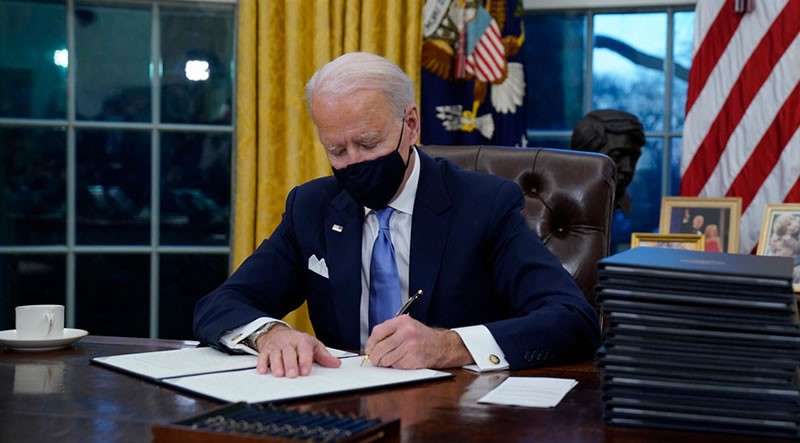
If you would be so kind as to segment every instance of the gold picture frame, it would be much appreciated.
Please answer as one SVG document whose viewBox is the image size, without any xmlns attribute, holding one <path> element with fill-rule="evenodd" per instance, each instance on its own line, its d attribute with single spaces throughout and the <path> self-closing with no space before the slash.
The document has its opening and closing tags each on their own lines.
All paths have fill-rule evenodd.
<svg viewBox="0 0 800 443">
<path fill-rule="evenodd" d="M 768 204 L 765 208 L 756 255 L 765 255 L 794 257 L 793 280 L 793 289 L 795 293 L 800 293 L 800 204 Z"/>
<path fill-rule="evenodd" d="M 701 234 L 705 236 L 705 251 L 739 253 L 739 232 L 741 217 L 742 197 L 716 198 L 686 197 L 662 197 L 659 232 L 666 234 Z"/>
<path fill-rule="evenodd" d="M 657 247 L 661 248 L 694 250 L 701 251 L 705 251 L 705 236 L 702 234 L 671 234 L 649 233 L 631 233 L 631 248 L 642 246 Z"/>
</svg>

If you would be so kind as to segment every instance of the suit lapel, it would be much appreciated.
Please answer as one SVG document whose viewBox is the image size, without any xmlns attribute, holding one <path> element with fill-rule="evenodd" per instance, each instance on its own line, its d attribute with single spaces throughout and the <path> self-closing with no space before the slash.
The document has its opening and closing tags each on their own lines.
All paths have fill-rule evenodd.
<svg viewBox="0 0 800 443">
<path fill-rule="evenodd" d="M 331 202 L 329 211 L 325 219 L 325 233 L 327 260 L 331 288 L 335 309 L 335 322 L 340 329 L 340 336 L 344 339 L 343 348 L 348 349 L 360 349 L 361 254 L 361 243 L 363 224 L 363 208 L 352 200 L 345 191 L 341 191 Z M 333 229 L 333 225 L 338 225 L 341 229 Z"/>
<path fill-rule="evenodd" d="M 428 309 L 435 285 L 444 254 L 445 247 L 452 220 L 452 214 L 448 210 L 452 204 L 444 183 L 441 171 L 433 159 L 417 149 L 421 163 L 420 178 L 415 200 L 412 222 L 409 279 L 409 291 L 411 296 L 421 289 L 424 293 L 411 309 L 411 316 L 427 325 Z"/>
</svg>

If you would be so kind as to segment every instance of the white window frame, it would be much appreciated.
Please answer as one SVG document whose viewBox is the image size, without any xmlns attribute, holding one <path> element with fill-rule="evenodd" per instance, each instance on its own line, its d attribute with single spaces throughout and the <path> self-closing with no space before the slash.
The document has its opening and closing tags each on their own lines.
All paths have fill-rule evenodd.
<svg viewBox="0 0 800 443">
<path fill-rule="evenodd" d="M 682 138 L 682 132 L 671 129 L 672 106 L 672 85 L 671 76 L 674 58 L 674 13 L 692 10 L 697 0 L 673 0 L 669 1 L 659 0 L 523 0 L 526 13 L 549 14 L 579 13 L 585 15 L 587 22 L 584 46 L 586 50 L 584 56 L 584 64 L 586 68 L 584 73 L 583 116 L 592 109 L 592 82 L 593 78 L 592 61 L 594 31 L 593 22 L 595 14 L 620 13 L 644 13 L 661 12 L 667 14 L 667 42 L 664 67 L 665 78 L 664 101 L 664 129 L 656 131 L 645 131 L 646 140 L 661 139 L 663 144 L 661 164 L 662 164 L 662 181 L 661 186 L 662 196 L 671 195 L 671 177 L 670 164 L 673 139 Z M 541 138 L 564 138 L 568 142 L 572 134 L 571 130 L 556 131 L 528 129 L 526 133 L 528 139 Z"/>
<path fill-rule="evenodd" d="M 160 73 L 151 77 L 151 122 L 115 122 L 76 120 L 76 76 L 73 68 L 76 64 L 75 37 L 75 10 L 76 0 L 66 0 L 66 37 L 69 60 L 67 74 L 67 119 L 0 118 L 0 127 L 31 128 L 66 128 L 66 245 L 0 246 L 0 254 L 45 254 L 62 255 L 66 257 L 65 326 L 75 328 L 76 306 L 76 256 L 80 254 L 133 254 L 150 256 L 150 283 L 149 338 L 159 338 L 159 258 L 161 254 L 200 254 L 227 255 L 230 263 L 232 235 L 232 216 L 228 246 L 160 246 L 160 228 L 161 152 L 160 135 L 165 132 L 230 133 L 232 138 L 231 158 L 235 159 L 235 112 L 230 125 L 179 124 L 162 123 L 160 119 L 161 100 Z M 82 129 L 134 130 L 151 132 L 151 161 L 150 240 L 148 245 L 136 246 L 112 245 L 76 245 L 76 131 Z M 161 55 L 160 18 L 160 6 L 180 6 L 198 1 L 172 0 L 140 0 L 126 1 L 92 0 L 92 4 L 107 3 L 111 5 L 141 4 L 150 5 L 152 14 L 151 39 L 151 66 L 160 66 Z M 227 7 L 233 6 L 234 28 L 233 53 L 234 61 L 236 56 L 236 29 L 238 21 L 238 7 L 235 0 L 200 0 L 204 4 L 217 4 Z M 232 176 L 230 206 L 232 215 L 234 200 L 234 179 Z M 236 109 L 235 85 L 232 85 L 234 93 L 232 97 L 232 108 Z"/>
</svg>

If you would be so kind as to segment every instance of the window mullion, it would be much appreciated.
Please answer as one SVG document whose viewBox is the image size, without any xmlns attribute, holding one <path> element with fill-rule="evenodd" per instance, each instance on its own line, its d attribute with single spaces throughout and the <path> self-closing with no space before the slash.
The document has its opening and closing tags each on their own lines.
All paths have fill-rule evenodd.
<svg viewBox="0 0 800 443">
<path fill-rule="evenodd" d="M 68 58 L 67 81 L 67 104 L 66 191 L 66 244 L 67 248 L 66 261 L 66 269 L 65 322 L 67 327 L 74 328 L 76 323 L 76 259 L 75 255 L 76 233 L 76 182 L 77 178 L 76 167 L 76 131 L 75 127 L 76 111 L 76 77 L 75 70 L 77 66 L 77 57 L 75 43 L 75 0 L 67 0 L 66 6 L 66 30 Z"/>
<path fill-rule="evenodd" d="M 161 72 L 160 65 L 160 26 L 159 7 L 158 3 L 154 3 L 152 9 L 151 50 L 151 112 L 153 126 L 151 130 L 151 247 L 149 333 L 151 338 L 157 338 L 159 333 L 159 260 L 158 251 L 160 227 L 159 221 L 160 217 L 160 140 L 158 128 L 160 121 L 160 78 Z"/>
<path fill-rule="evenodd" d="M 664 67 L 665 75 L 665 79 L 664 130 L 664 148 L 662 152 L 662 196 L 670 195 L 671 185 L 670 169 L 671 165 L 671 153 L 672 147 L 670 134 L 672 129 L 671 125 L 672 119 L 672 110 L 671 106 L 672 102 L 673 67 L 674 45 L 674 8 L 667 8 L 667 41 Z"/>
<path fill-rule="evenodd" d="M 583 115 L 584 115 L 591 111 L 592 105 L 593 83 L 593 48 L 594 36 L 593 23 L 594 11 L 588 11 L 586 17 L 587 22 L 586 27 L 586 40 L 585 63 L 586 68 L 585 73 L 585 92 L 583 108 Z"/>
</svg>

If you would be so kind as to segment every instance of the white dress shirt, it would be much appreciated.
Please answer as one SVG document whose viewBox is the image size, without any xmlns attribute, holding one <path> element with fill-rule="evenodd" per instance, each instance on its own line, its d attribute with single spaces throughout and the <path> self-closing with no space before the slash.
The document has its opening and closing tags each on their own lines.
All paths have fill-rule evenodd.
<svg viewBox="0 0 800 443">
<path fill-rule="evenodd" d="M 403 189 L 396 199 L 389 204 L 394 210 L 390 220 L 390 233 L 395 252 L 400 281 L 401 305 L 407 301 L 410 289 L 416 294 L 417 288 L 409 288 L 409 271 L 412 219 L 414 204 L 419 181 L 421 167 L 416 149 L 412 147 L 415 159 L 412 172 Z M 487 328 L 481 325 L 453 329 L 460 337 L 476 363 L 466 368 L 479 371 L 508 369 L 508 364 L 499 346 Z M 366 215 L 362 231 L 361 262 L 360 344 L 363 351 L 369 336 L 369 274 L 371 262 L 372 249 L 379 230 L 379 224 L 375 212 L 369 208 L 363 208 Z M 232 349 L 249 348 L 241 342 L 251 333 L 267 322 L 280 320 L 267 317 L 262 317 L 248 324 L 224 334 L 219 342 Z M 423 297 L 432 295 L 423 293 Z"/>
</svg>

